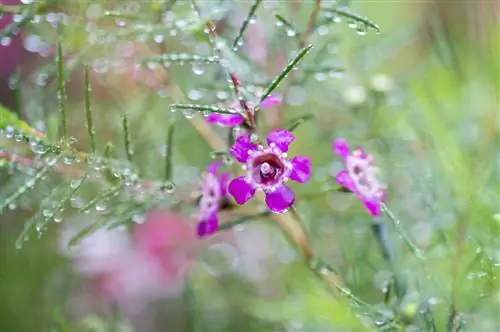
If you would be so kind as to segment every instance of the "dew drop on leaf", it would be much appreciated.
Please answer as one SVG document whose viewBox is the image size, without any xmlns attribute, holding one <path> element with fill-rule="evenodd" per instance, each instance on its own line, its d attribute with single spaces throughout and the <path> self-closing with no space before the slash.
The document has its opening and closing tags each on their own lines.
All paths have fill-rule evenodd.
<svg viewBox="0 0 500 332">
<path fill-rule="evenodd" d="M 192 70 L 195 75 L 200 75 L 204 74 L 205 70 L 204 67 L 198 64 L 194 64 L 192 67 Z"/>
</svg>

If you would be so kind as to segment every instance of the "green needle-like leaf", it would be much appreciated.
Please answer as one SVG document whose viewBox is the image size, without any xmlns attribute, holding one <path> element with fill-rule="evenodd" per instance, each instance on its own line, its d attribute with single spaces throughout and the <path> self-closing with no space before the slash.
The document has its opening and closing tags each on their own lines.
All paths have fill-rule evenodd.
<svg viewBox="0 0 500 332">
<path fill-rule="evenodd" d="M 226 223 L 223 224 L 218 227 L 218 231 L 227 230 L 231 229 L 236 226 L 245 223 L 245 222 L 253 220 L 267 217 L 271 215 L 271 212 L 267 211 L 254 215 L 244 216 L 243 216 Z"/>
<path fill-rule="evenodd" d="M 290 131 L 294 131 L 297 127 L 306 122 L 310 120 L 314 119 L 314 114 L 308 113 L 310 114 L 306 114 L 293 119 L 292 119 L 286 127 L 287 130 Z"/>
<path fill-rule="evenodd" d="M 294 68 L 313 47 L 313 45 L 309 45 L 304 48 L 299 52 L 295 58 L 291 60 L 281 73 L 274 79 L 263 94 L 260 99 L 259 104 L 263 102 L 279 85 Z"/>
<path fill-rule="evenodd" d="M 67 137 L 67 119 L 65 103 L 66 101 L 66 91 L 64 65 L 64 61 L 62 47 L 62 42 L 60 38 L 57 45 L 57 55 L 56 59 L 57 65 L 58 90 L 57 94 L 58 102 L 58 106 L 60 121 L 60 128 L 62 137 Z"/>
<path fill-rule="evenodd" d="M 250 22 L 253 18 L 256 11 L 262 0 L 256 0 L 252 5 L 249 12 L 242 25 L 238 34 L 233 43 L 233 49 L 237 49 L 239 43 L 244 33 Z"/>
<path fill-rule="evenodd" d="M 91 93 L 92 91 L 89 76 L 89 69 L 88 65 L 85 65 L 84 68 L 85 102 L 86 123 L 87 131 L 89 136 L 91 147 L 91 151 L 93 154 L 96 152 L 95 131 L 92 114 L 91 99 Z"/>
<path fill-rule="evenodd" d="M 170 109 L 173 113 L 174 112 L 178 110 L 183 111 L 190 111 L 206 113 L 210 113 L 231 114 L 240 114 L 238 113 L 222 107 L 211 105 L 188 104 L 172 104 L 170 105 Z"/>
<path fill-rule="evenodd" d="M 173 118 L 170 123 L 168 128 L 167 137 L 166 147 L 167 149 L 165 164 L 165 168 L 164 181 L 166 183 L 171 181 L 173 176 L 172 166 L 173 150 L 174 145 L 173 144 L 175 128 L 175 118 Z"/>
<path fill-rule="evenodd" d="M 351 10 L 346 7 L 338 7 L 336 8 L 325 8 L 322 10 L 336 14 L 342 16 L 357 23 L 373 29 L 378 32 L 380 32 L 380 27 L 376 24 L 365 17 L 363 17 L 357 14 L 352 12 Z"/>
</svg>

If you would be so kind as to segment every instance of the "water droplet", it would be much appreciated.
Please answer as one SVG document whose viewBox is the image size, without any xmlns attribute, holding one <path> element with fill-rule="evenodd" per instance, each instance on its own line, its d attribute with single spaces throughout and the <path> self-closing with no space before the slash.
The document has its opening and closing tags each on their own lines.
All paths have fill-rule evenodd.
<svg viewBox="0 0 500 332">
<path fill-rule="evenodd" d="M 193 110 L 184 110 L 182 113 L 184 116 L 185 117 L 189 119 L 193 118 L 195 113 Z"/>
<path fill-rule="evenodd" d="M 176 106 L 171 106 L 169 107 L 170 111 L 170 112 L 174 113 L 178 110 L 174 107 Z"/>
<path fill-rule="evenodd" d="M 12 19 L 14 21 L 12 22 L 19 23 L 22 21 L 23 21 L 24 17 L 25 16 L 21 14 L 18 14 L 14 15 Z"/>
<path fill-rule="evenodd" d="M 333 16 L 332 19 L 333 22 L 336 23 L 340 23 L 342 20 L 343 19 L 339 16 Z"/>
<path fill-rule="evenodd" d="M 362 36 L 366 35 L 367 31 L 366 27 L 363 25 L 359 25 L 356 29 L 356 33 L 361 36 Z"/>
<path fill-rule="evenodd" d="M 104 202 L 100 202 L 95 205 L 95 210 L 99 212 L 104 212 L 107 208 L 107 204 Z"/>
<path fill-rule="evenodd" d="M 226 165 L 232 165 L 234 163 L 234 159 L 231 156 L 227 155 L 223 155 L 223 163 Z"/>
<path fill-rule="evenodd" d="M 5 46 L 7 46 L 11 44 L 11 38 L 9 37 L 4 37 L 0 39 L 0 45 Z"/>
<path fill-rule="evenodd" d="M 255 24 L 257 21 L 255 17 L 251 17 L 248 23 L 251 24 Z"/>
<path fill-rule="evenodd" d="M 8 205 L 8 209 L 11 210 L 15 210 L 17 206 L 15 203 L 11 203 Z"/>
<path fill-rule="evenodd" d="M 154 41 L 159 44 L 163 42 L 164 40 L 164 35 L 162 34 L 155 34 L 154 37 Z"/>
<path fill-rule="evenodd" d="M 70 204 L 73 208 L 78 209 L 82 207 L 83 207 L 84 203 L 82 198 L 78 196 L 72 196 L 70 200 Z"/>
<path fill-rule="evenodd" d="M 323 36 L 327 35 L 329 31 L 328 27 L 325 25 L 321 25 L 323 26 L 319 26 L 316 31 L 317 31 L 318 35 Z"/>
<path fill-rule="evenodd" d="M 72 189 L 76 189 L 77 188 L 81 185 L 82 181 L 83 180 L 80 179 L 76 180 L 71 180 L 70 182 L 70 186 Z"/>
<path fill-rule="evenodd" d="M 21 0 L 21 3 L 24 4 L 30 4 L 34 3 L 34 0 Z"/>
<path fill-rule="evenodd" d="M 295 33 L 297 32 L 291 29 L 288 29 L 286 32 L 286 33 L 288 37 L 292 37 L 296 36 L 297 33 Z"/>
<path fill-rule="evenodd" d="M 21 133 L 23 132 L 16 132 L 14 136 L 14 140 L 17 142 L 19 142 L 23 141 L 24 137 L 25 136 Z"/>
<path fill-rule="evenodd" d="M 76 156 L 72 155 L 65 155 L 63 159 L 64 164 L 69 165 L 71 165 L 78 161 L 77 160 Z"/>
<path fill-rule="evenodd" d="M 59 223 L 61 222 L 63 218 L 62 219 L 62 214 L 60 213 L 56 213 L 58 214 L 54 215 L 53 220 L 55 223 Z"/>
<path fill-rule="evenodd" d="M 162 188 L 166 193 L 171 194 L 174 192 L 175 192 L 176 187 L 174 183 L 172 182 L 167 182 L 163 184 L 162 183 Z"/>
<path fill-rule="evenodd" d="M 48 76 L 46 73 L 37 73 L 35 77 L 35 83 L 36 85 L 41 87 L 46 85 L 47 84 Z"/>
<path fill-rule="evenodd" d="M 233 271 L 238 267 L 239 263 L 239 256 L 236 248 L 228 244 L 223 243 L 219 243 L 211 246 L 202 254 L 202 265 L 209 274 L 216 277 L 229 273 Z"/>
<path fill-rule="evenodd" d="M 44 154 L 47 150 L 45 144 L 40 141 L 36 140 L 32 140 L 31 142 L 30 140 L 30 148 L 34 153 L 39 154 Z"/>
<path fill-rule="evenodd" d="M 321 72 L 318 72 L 314 74 L 315 79 L 318 81 L 322 81 L 326 80 L 326 74 Z"/>
<path fill-rule="evenodd" d="M 23 43 L 25 49 L 29 52 L 35 53 L 39 52 L 42 46 L 43 46 L 43 42 L 40 37 L 40 36 L 33 34 L 31 34 L 24 38 Z"/>
<path fill-rule="evenodd" d="M 193 73 L 196 75 L 202 75 L 205 71 L 204 67 L 198 64 L 193 64 L 192 69 Z"/>
<path fill-rule="evenodd" d="M 227 100 L 227 99 L 229 96 L 228 92 L 224 91 L 217 91 L 216 93 L 216 97 L 220 100 Z"/>
<path fill-rule="evenodd" d="M 134 223 L 138 224 L 142 224 L 144 223 L 146 219 L 145 215 L 141 214 L 136 214 L 131 217 L 133 218 L 131 218 Z"/>
<path fill-rule="evenodd" d="M 15 131 L 14 127 L 13 127 L 10 125 L 8 125 L 5 129 L 5 134 L 4 134 L 6 138 L 13 138 Z"/>
<path fill-rule="evenodd" d="M 354 29 L 358 27 L 357 23 L 355 23 L 357 22 L 353 20 L 349 20 L 347 23 L 347 26 L 352 29 Z"/>
<path fill-rule="evenodd" d="M 188 90 L 187 96 L 190 100 L 197 101 L 203 98 L 203 93 L 201 90 L 193 89 L 189 91 Z M 191 112 L 193 112 L 192 110 Z"/>
</svg>

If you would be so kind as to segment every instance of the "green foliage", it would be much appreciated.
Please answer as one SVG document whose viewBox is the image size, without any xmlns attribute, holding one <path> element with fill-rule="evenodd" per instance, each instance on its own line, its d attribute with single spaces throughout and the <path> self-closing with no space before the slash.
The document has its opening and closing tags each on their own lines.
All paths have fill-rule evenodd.
<svg viewBox="0 0 500 332">
<path fill-rule="evenodd" d="M 230 1 L 166 1 L 135 5 L 100 1 L 90 4 L 36 1 L 32 4 L 14 6 L 0 5 L 0 13 L 20 15 L 0 32 L 4 44 L 22 28 L 24 38 L 33 33 L 54 45 L 55 54 L 36 64 L 29 76 L 21 65 L 10 80 L 16 98 L 13 111 L 0 105 L 0 232 L 1 298 L 0 327 L 7 331 L 31 331 L 48 327 L 53 331 L 111 331 L 133 329 L 120 317 L 88 315 L 83 321 L 75 320 L 67 302 L 77 287 L 61 282 L 55 275 L 71 279 L 68 266 L 59 267 L 56 232 L 73 223 L 78 215 L 87 222 L 69 241 L 72 248 L 100 229 L 126 228 L 132 233 L 151 208 L 163 208 L 191 216 L 197 205 L 199 174 L 214 157 L 224 160 L 223 171 L 240 172 L 226 150 L 234 141 L 237 132 L 205 124 L 204 117 L 212 113 L 241 114 L 254 134 L 265 136 L 265 129 L 277 127 L 293 131 L 297 138 L 289 155 L 309 155 L 313 161 L 313 176 L 307 186 L 289 185 L 296 191 L 296 212 L 277 217 L 253 202 L 241 208 L 229 201 L 219 215 L 222 240 L 240 245 L 250 234 L 256 243 L 250 252 L 242 252 L 238 269 L 216 275 L 203 256 L 216 246 L 211 246 L 194 265 L 181 301 L 171 300 L 176 308 L 186 301 L 189 331 L 373 331 L 496 331 L 499 303 L 498 258 L 500 171 L 498 144 L 498 24 L 487 19 L 470 22 L 478 4 L 472 1 L 453 8 L 439 3 L 452 18 L 457 7 L 464 8 L 468 20 L 458 20 L 461 26 L 474 26 L 474 39 L 462 34 L 460 41 L 437 11 L 415 5 L 340 1 L 338 7 L 323 1 L 253 2 L 241 7 Z M 379 220 L 372 222 L 355 196 L 344 192 L 332 179 L 340 165 L 331 152 L 331 139 L 342 137 L 377 157 L 375 162 L 389 186 L 388 201 Z M 276 109 L 258 111 L 258 122 L 251 117 L 262 101 L 275 92 L 284 98 Z M 46 22 L 46 15 L 61 11 L 70 14 L 67 24 Z M 383 35 L 377 23 L 357 13 L 367 13 L 384 23 Z M 302 217 L 304 237 L 292 232 Z M 24 317 L 31 310 L 36 326 Z M 358 34 L 347 33 L 342 20 Z M 62 307 L 56 316 L 51 309 Z M 123 42 L 132 48 L 129 55 Z"/>
</svg>

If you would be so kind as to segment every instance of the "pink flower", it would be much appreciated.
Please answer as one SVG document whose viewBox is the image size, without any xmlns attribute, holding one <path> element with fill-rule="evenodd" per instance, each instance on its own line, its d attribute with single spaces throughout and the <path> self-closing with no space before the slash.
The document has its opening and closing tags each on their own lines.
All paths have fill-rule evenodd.
<svg viewBox="0 0 500 332">
<path fill-rule="evenodd" d="M 243 115 L 235 111 L 235 114 L 229 114 L 213 113 L 209 114 L 206 118 L 206 122 L 210 124 L 217 124 L 221 126 L 228 127 L 232 127 L 240 125 L 244 122 L 245 119 Z M 263 109 L 269 108 L 275 105 L 279 104 L 280 100 L 276 95 L 271 95 L 266 98 L 260 103 L 260 108 Z M 234 102 L 229 105 L 229 109 L 233 109 L 234 110 L 240 108 L 239 102 Z M 255 107 L 256 106 L 248 105 L 251 107 Z"/>
<path fill-rule="evenodd" d="M 357 148 L 351 151 L 349 145 L 344 139 L 340 138 L 333 143 L 333 151 L 342 158 L 345 168 L 336 174 L 336 180 L 339 184 L 352 192 L 362 201 L 369 212 L 372 216 L 376 216 L 380 215 L 381 207 L 381 203 L 386 200 L 386 186 L 379 181 L 376 177 L 375 170 L 373 166 L 373 157 L 365 153 L 361 148 Z"/>
<path fill-rule="evenodd" d="M 201 188 L 202 195 L 198 205 L 198 222 L 197 232 L 198 236 L 204 236 L 212 233 L 216 231 L 218 227 L 218 219 L 217 215 L 223 199 L 225 199 L 227 195 L 227 186 L 229 179 L 229 173 L 225 172 L 220 173 L 219 170 L 221 166 L 221 162 L 214 162 L 209 165 L 203 177 Z"/>
<path fill-rule="evenodd" d="M 237 138 L 235 144 L 231 147 L 230 152 L 239 162 L 246 165 L 247 175 L 233 179 L 229 185 L 228 190 L 238 204 L 242 205 L 254 196 L 256 189 L 262 189 L 266 195 L 266 204 L 271 211 L 277 213 L 283 213 L 295 202 L 295 193 L 283 183 L 290 179 L 303 184 L 309 180 L 311 172 L 311 162 L 309 158 L 304 156 L 297 156 L 288 161 L 287 156 L 288 146 L 295 140 L 295 136 L 290 132 L 286 130 L 274 130 L 269 133 L 267 140 L 268 147 L 258 146 L 251 141 L 250 136 L 246 135 Z"/>
<path fill-rule="evenodd" d="M 163 210 L 153 210 L 148 212 L 144 223 L 135 227 L 132 236 L 124 229 L 107 230 L 102 228 L 85 238 L 75 247 L 67 248 L 67 240 L 73 236 L 77 229 L 66 230 L 63 234 L 62 251 L 74 259 L 76 271 L 92 281 L 98 292 L 99 298 L 117 302 L 128 315 L 140 312 L 147 304 L 159 299 L 178 295 L 181 291 L 185 276 L 196 254 L 196 246 L 198 241 L 190 226 L 190 220 L 174 212 Z"/>
</svg>

